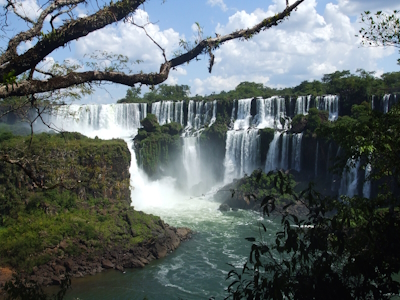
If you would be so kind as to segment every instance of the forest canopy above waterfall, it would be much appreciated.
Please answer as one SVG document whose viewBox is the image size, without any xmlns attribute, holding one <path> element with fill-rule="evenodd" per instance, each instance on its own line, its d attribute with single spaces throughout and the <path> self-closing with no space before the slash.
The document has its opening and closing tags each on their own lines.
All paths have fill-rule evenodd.
<svg viewBox="0 0 400 300">
<path fill-rule="evenodd" d="M 374 71 L 369 72 L 359 68 L 354 75 L 349 70 L 339 71 L 329 74 L 325 74 L 321 80 L 305 81 L 294 87 L 282 88 L 273 88 L 265 86 L 261 83 L 247 82 L 240 83 L 234 90 L 221 92 L 203 96 L 197 94 L 189 97 L 190 91 L 190 87 L 186 85 L 175 85 L 171 86 L 164 84 L 158 86 L 148 92 L 141 95 L 141 87 L 132 87 L 128 89 L 125 97 L 117 101 L 117 103 L 130 103 L 145 102 L 150 103 L 163 100 L 183 100 L 187 99 L 198 100 L 230 100 L 257 97 L 267 98 L 273 96 L 293 96 L 308 95 L 319 96 L 327 94 L 339 94 L 343 98 L 351 99 L 354 103 L 359 104 L 364 101 L 369 97 L 373 95 L 379 96 L 385 94 L 392 93 L 400 90 L 400 72 L 383 73 L 379 78 Z"/>
</svg>

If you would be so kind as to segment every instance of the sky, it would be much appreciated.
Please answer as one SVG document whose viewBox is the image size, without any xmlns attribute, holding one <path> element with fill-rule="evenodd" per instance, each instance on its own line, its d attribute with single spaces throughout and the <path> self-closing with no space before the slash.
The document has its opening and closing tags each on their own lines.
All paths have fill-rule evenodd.
<svg viewBox="0 0 400 300">
<path fill-rule="evenodd" d="M 234 89 L 240 82 L 247 81 L 261 83 L 267 86 L 276 88 L 296 86 L 303 81 L 320 80 L 324 74 L 332 73 L 336 71 L 349 70 L 354 74 L 358 68 L 376 72 L 377 77 L 386 72 L 400 71 L 397 60 L 400 56 L 397 48 L 363 47 L 356 35 L 361 27 L 360 16 L 363 11 L 369 10 L 373 12 L 380 10 L 390 12 L 400 8 L 399 0 L 305 0 L 290 17 L 278 26 L 263 32 L 248 41 L 230 41 L 215 51 L 215 64 L 211 74 L 208 73 L 208 56 L 200 56 L 198 61 L 192 61 L 173 70 L 165 84 L 189 84 L 192 95 L 206 95 Z M 182 39 L 193 42 L 197 34 L 195 21 L 202 27 L 204 37 L 226 34 L 235 30 L 252 26 L 266 17 L 271 16 L 285 9 L 285 0 L 157 0 L 151 0 L 139 9 L 133 17 L 136 24 L 146 24 L 146 30 L 159 45 L 164 48 L 168 59 L 172 58 L 175 52 L 179 50 L 179 41 Z M 53 62 L 68 59 L 75 62 L 83 61 L 86 55 L 100 51 L 126 55 L 132 61 L 141 60 L 143 63 L 130 65 L 134 72 L 157 72 L 163 60 L 161 51 L 145 34 L 143 30 L 129 23 L 119 22 L 71 43 L 68 47 L 52 52 L 43 64 L 44 68 Z M 82 98 L 80 103 L 114 103 L 125 96 L 128 87 L 114 84 L 106 84 L 92 95 Z M 26 14 L 34 14 L 40 11 L 40 4 L 34 0 L 23 0 Z M 78 7 L 74 12 L 82 17 L 94 8 L 94 4 L 90 1 L 88 6 Z M 20 53 L 30 47 L 28 43 L 19 48 Z M 14 30 L 20 29 L 17 23 Z M 296 0 L 288 0 L 292 3 Z"/>
</svg>

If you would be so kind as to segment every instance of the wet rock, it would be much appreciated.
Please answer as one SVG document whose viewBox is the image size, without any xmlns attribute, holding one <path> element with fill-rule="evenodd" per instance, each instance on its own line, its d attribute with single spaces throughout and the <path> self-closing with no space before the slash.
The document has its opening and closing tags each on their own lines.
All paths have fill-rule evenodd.
<svg viewBox="0 0 400 300">
<path fill-rule="evenodd" d="M 229 205 L 225 203 L 224 203 L 220 205 L 218 209 L 218 210 L 223 211 L 230 211 L 230 209 L 231 209 Z"/>
</svg>

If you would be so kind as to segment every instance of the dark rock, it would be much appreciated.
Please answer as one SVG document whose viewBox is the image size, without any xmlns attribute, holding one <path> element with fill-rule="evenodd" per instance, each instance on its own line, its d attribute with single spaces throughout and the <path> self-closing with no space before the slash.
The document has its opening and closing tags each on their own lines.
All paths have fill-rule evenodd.
<svg viewBox="0 0 400 300">
<path fill-rule="evenodd" d="M 60 277 L 53 275 L 52 277 L 51 275 L 51 280 L 53 284 L 58 285 L 62 284 L 61 283 L 61 281 Z"/>
<path fill-rule="evenodd" d="M 229 205 L 225 203 L 224 203 L 220 205 L 218 209 L 218 210 L 223 211 L 230 211 L 230 209 L 231 209 Z"/>
<path fill-rule="evenodd" d="M 115 269 L 120 271 L 123 272 L 124 272 L 124 268 L 120 265 L 117 265 L 115 268 Z"/>
<path fill-rule="evenodd" d="M 53 267 L 53 268 L 55 272 L 55 274 L 59 275 L 64 274 L 65 274 L 66 268 L 64 266 L 60 265 L 56 265 L 54 266 Z"/>
<path fill-rule="evenodd" d="M 102 267 L 106 269 L 113 269 L 115 267 L 113 263 L 111 261 L 107 260 L 103 260 L 102 263 Z"/>
</svg>

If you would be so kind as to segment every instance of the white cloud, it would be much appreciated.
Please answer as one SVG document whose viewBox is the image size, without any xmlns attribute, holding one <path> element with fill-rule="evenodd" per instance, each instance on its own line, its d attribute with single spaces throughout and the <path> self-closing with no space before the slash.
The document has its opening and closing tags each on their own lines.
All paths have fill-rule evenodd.
<svg viewBox="0 0 400 300">
<path fill-rule="evenodd" d="M 384 11 L 393 12 L 394 9 L 399 8 L 398 0 L 338 0 L 338 6 L 342 12 L 353 16 L 355 15 L 359 15 L 363 12 L 368 10 L 372 12 L 378 11 Z"/>
<path fill-rule="evenodd" d="M 18 13 L 29 18 L 33 20 L 36 20 L 42 11 L 36 0 L 25 0 L 23 1 L 17 1 L 15 5 Z"/>
<path fill-rule="evenodd" d="M 135 71 L 152 72 L 159 70 L 160 64 L 164 62 L 162 52 L 155 43 L 152 42 L 150 38 L 146 36 L 145 31 L 128 22 L 124 23 L 121 22 L 116 25 L 108 26 L 106 28 L 94 32 L 76 42 L 76 51 L 78 56 L 81 57 L 86 54 L 90 54 L 98 50 L 104 51 L 115 54 L 123 54 L 133 61 L 141 60 L 144 62 L 138 65 L 134 65 Z M 146 27 L 147 32 L 161 47 L 165 49 L 166 55 L 169 58 L 173 56 L 173 51 L 178 47 L 180 35 L 172 29 L 160 30 L 159 26 L 155 24 L 149 23 Z M 148 13 L 139 9 L 134 16 L 134 21 L 138 24 L 144 24 L 148 23 Z"/>
<path fill-rule="evenodd" d="M 208 4 L 212 6 L 213 7 L 215 6 L 219 6 L 223 11 L 227 11 L 227 9 L 228 9 L 226 4 L 225 4 L 223 0 L 208 0 L 207 3 Z"/>
<path fill-rule="evenodd" d="M 195 93 L 209 93 L 213 91 L 227 90 L 235 86 L 242 81 L 252 81 L 256 78 L 269 78 L 268 85 L 273 86 L 285 85 L 290 86 L 296 85 L 305 80 L 321 79 L 324 74 L 331 73 L 337 70 L 349 70 L 353 72 L 358 68 L 369 70 L 377 70 L 377 59 L 391 55 L 395 49 L 371 48 L 361 48 L 358 38 L 354 36 L 358 33 L 359 23 L 352 23 L 350 18 L 343 10 L 341 6 L 328 3 L 323 14 L 319 14 L 316 9 L 317 4 L 316 0 L 308 0 L 299 6 L 298 10 L 292 13 L 290 18 L 277 26 L 259 34 L 249 41 L 232 41 L 221 46 L 215 53 L 217 61 L 213 69 L 213 74 L 209 78 L 195 81 Z M 285 1 L 275 1 L 274 5 L 270 5 L 267 11 L 257 9 L 252 12 L 239 11 L 231 16 L 226 24 L 217 24 L 216 32 L 223 34 L 242 28 L 248 28 L 259 22 L 265 17 L 273 15 L 284 7 Z"/>
<path fill-rule="evenodd" d="M 191 84 L 192 84 L 192 90 L 191 92 L 193 96 L 197 94 L 201 95 L 210 94 L 214 92 L 218 93 L 222 91 L 228 91 L 234 89 L 240 83 L 244 81 L 248 81 L 260 83 L 267 84 L 269 80 L 269 77 L 256 75 L 255 76 L 235 75 L 227 77 L 220 76 L 216 76 L 212 75 L 203 80 L 199 78 L 194 79 Z"/>
</svg>

